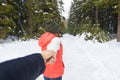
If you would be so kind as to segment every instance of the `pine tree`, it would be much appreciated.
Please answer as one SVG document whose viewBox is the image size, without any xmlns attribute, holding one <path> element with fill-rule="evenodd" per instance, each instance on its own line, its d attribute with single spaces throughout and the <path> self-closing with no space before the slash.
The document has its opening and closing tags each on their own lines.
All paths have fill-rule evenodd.
<svg viewBox="0 0 120 80">
<path fill-rule="evenodd" d="M 118 2 L 117 8 L 118 14 L 118 27 L 117 30 L 118 28 L 117 33 L 117 41 L 120 42 L 120 0 Z"/>
<path fill-rule="evenodd" d="M 14 30 L 12 29 L 14 29 L 16 25 L 14 21 L 13 20 L 11 14 L 12 16 L 11 12 L 13 11 L 13 6 L 9 3 L 13 1 L 8 1 L 4 0 L 6 1 L 0 1 L 0 38 L 3 39 L 7 37 L 8 35 L 8 33 L 13 33 Z"/>
<path fill-rule="evenodd" d="M 61 19 L 60 18 L 61 16 L 59 11 L 58 4 L 56 0 L 43 0 L 45 1 L 41 0 L 26 0 L 25 3 L 26 12 L 25 12 L 27 16 L 27 21 L 26 19 L 27 23 L 26 32 L 28 35 L 28 37 L 38 37 L 43 31 L 44 29 L 45 31 L 45 26 L 44 26 L 47 20 L 48 21 L 53 21 L 59 24 L 61 23 Z"/>
<path fill-rule="evenodd" d="M 108 20 L 113 22 L 111 23 L 115 23 L 115 25 L 111 25 L 116 27 L 114 27 L 113 28 L 115 32 L 116 35 L 117 33 L 117 41 L 120 42 L 120 28 L 119 30 L 120 26 L 119 28 L 120 24 L 119 14 L 120 12 L 119 13 L 120 9 L 120 0 L 109 0 L 103 1 L 105 0 L 99 0 L 98 3 L 99 5 L 104 7 L 108 7 L 111 6 L 112 8 L 112 14 L 113 12 L 117 14 L 112 16 L 116 16 L 114 18 L 110 20 L 110 19 Z M 100 3 L 101 4 L 99 4 L 99 3 Z M 116 25 L 117 25 L 118 26 L 116 26 Z"/>
<path fill-rule="evenodd" d="M 71 8 L 70 15 L 70 17 L 68 21 L 69 28 L 68 29 L 70 32 L 71 33 L 74 35 L 85 33 L 89 33 L 92 35 L 90 36 L 86 34 L 86 39 L 95 39 L 95 38 L 100 42 L 101 42 L 105 41 L 109 39 L 106 34 L 106 38 L 102 36 L 105 36 L 106 32 L 105 34 L 105 30 L 104 26 L 105 26 L 104 24 L 101 28 L 101 24 L 105 23 L 101 20 L 105 20 L 100 18 L 102 17 L 102 18 L 106 17 L 103 15 L 99 15 L 101 14 L 100 10 L 101 12 L 102 8 L 96 5 L 96 1 L 99 1 L 97 0 L 74 0 L 73 4 Z M 108 22 L 107 25 L 109 24 Z M 108 28 L 107 26 L 106 28 Z"/>
<path fill-rule="evenodd" d="M 0 0 L 0 34 L 1 34 L 0 38 L 7 38 L 7 36 L 15 36 L 22 39 L 36 38 L 39 37 L 41 33 L 45 30 L 45 26 L 44 26 L 47 20 L 48 21 L 53 21 L 63 26 L 61 20 L 61 12 L 63 7 L 62 6 L 62 0 L 59 1 L 59 2 L 56 0 Z M 59 5 L 61 6 L 58 6 Z"/>
</svg>

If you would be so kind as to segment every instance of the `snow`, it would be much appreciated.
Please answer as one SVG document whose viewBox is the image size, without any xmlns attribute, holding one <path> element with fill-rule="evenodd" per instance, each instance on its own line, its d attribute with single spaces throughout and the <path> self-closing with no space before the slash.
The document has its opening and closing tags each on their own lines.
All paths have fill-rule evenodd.
<svg viewBox="0 0 120 80">
<path fill-rule="evenodd" d="M 73 36 L 68 34 L 64 34 L 62 38 L 61 36 L 61 40 L 63 44 L 63 60 L 65 64 L 65 72 L 63 76 L 63 80 L 120 80 L 120 59 L 120 44 L 118 41 L 117 43 L 115 38 L 114 40 L 108 42 L 102 43 L 94 42 L 90 41 L 86 41 L 82 38 L 85 36 Z M 39 53 L 41 52 L 40 48 L 38 45 L 37 40 L 32 39 L 28 41 L 19 41 L 15 40 L 14 42 L 7 41 L 3 43 L 0 43 L 0 62 L 4 62 L 4 61 L 19 57 L 25 56 L 30 54 Z M 36 80 L 41 80 L 42 78 L 42 74 L 41 76 Z"/>
</svg>

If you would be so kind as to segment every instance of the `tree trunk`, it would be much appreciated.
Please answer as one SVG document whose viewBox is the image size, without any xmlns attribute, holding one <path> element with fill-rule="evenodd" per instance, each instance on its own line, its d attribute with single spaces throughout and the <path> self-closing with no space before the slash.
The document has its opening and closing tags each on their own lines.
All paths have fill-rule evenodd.
<svg viewBox="0 0 120 80">
<path fill-rule="evenodd" d="M 29 19 L 28 23 L 29 29 L 29 35 L 31 36 L 33 28 L 32 23 L 32 13 L 30 9 L 28 11 L 29 16 L 28 21 Z"/>
<path fill-rule="evenodd" d="M 117 36 L 117 42 L 120 42 L 120 13 L 118 13 L 118 23 Z"/>
<path fill-rule="evenodd" d="M 97 26 L 98 22 L 98 7 L 96 5 L 95 17 L 95 23 Z"/>
<path fill-rule="evenodd" d="M 31 10 L 32 6 L 31 8 L 32 5 L 33 7 L 32 2 L 33 1 L 27 2 L 29 3 L 27 7 L 28 19 L 28 26 L 29 28 L 27 33 L 29 36 L 30 37 L 32 35 L 33 27 L 32 14 L 32 8 Z"/>
</svg>

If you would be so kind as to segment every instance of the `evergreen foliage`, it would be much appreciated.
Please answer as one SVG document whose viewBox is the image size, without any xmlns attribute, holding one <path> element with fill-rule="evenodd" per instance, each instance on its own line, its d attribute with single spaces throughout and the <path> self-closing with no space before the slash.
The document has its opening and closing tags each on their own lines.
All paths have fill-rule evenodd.
<svg viewBox="0 0 120 80">
<path fill-rule="evenodd" d="M 109 1 L 110 0 L 73 0 L 72 7 L 71 5 L 70 15 L 68 21 L 68 32 L 74 35 L 85 33 L 89 33 L 91 34 L 90 36 L 86 35 L 87 40 L 90 39 L 94 39 L 96 38 L 99 42 L 103 42 L 109 40 L 110 40 L 110 35 L 108 35 L 108 33 L 111 34 L 116 34 L 117 32 L 117 13 L 115 13 L 116 9 L 114 8 L 116 4 L 116 1 L 112 3 L 113 0 Z"/>
<path fill-rule="evenodd" d="M 38 38 L 45 30 L 45 26 L 44 26 L 46 21 L 53 21 L 57 23 L 62 27 L 63 27 L 64 26 L 61 20 L 61 11 L 63 7 L 63 5 L 62 7 L 63 3 L 62 0 L 58 0 L 60 1 L 58 3 L 57 0 L 0 0 L 0 35 L 1 33 L 0 39 L 7 38 L 9 36 L 14 36 L 20 39 L 26 40 L 27 39 L 34 38 Z M 60 29 L 62 30 L 64 28 Z M 57 6 L 60 5 L 59 7 Z"/>
<path fill-rule="evenodd" d="M 13 28 L 14 29 L 16 25 L 14 21 L 13 20 L 11 14 L 12 16 L 11 12 L 13 11 L 13 6 L 6 1 L 7 2 L 4 2 L 0 1 L 0 38 L 3 39 L 7 37 L 8 35 L 8 33 L 13 33 L 14 32 Z"/>
<path fill-rule="evenodd" d="M 85 40 L 90 40 L 100 42 L 102 43 L 110 40 L 109 34 L 103 30 L 99 27 L 101 25 L 98 24 L 94 25 L 89 21 L 88 23 L 84 24 L 79 28 L 81 29 L 78 29 L 77 33 L 78 31 L 78 34 L 82 35 L 84 33 L 86 37 L 85 36 Z"/>
</svg>

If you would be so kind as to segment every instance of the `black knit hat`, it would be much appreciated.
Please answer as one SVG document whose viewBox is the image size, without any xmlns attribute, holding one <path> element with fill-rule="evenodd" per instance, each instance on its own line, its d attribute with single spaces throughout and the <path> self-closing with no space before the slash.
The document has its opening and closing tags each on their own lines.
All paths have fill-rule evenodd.
<svg viewBox="0 0 120 80">
<path fill-rule="evenodd" d="M 45 26 L 46 28 L 47 33 L 48 32 L 55 33 L 59 33 L 60 32 L 59 27 L 59 25 L 57 23 L 53 22 L 46 22 Z"/>
</svg>

